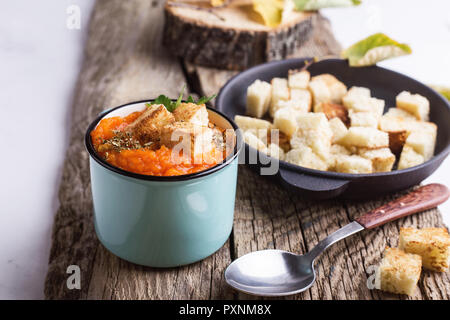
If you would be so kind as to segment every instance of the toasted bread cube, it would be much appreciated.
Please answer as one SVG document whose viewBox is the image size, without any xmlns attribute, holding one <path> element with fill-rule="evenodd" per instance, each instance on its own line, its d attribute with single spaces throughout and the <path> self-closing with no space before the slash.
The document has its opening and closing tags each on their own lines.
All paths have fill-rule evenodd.
<svg viewBox="0 0 450 320">
<path fill-rule="evenodd" d="M 371 92 L 368 88 L 352 86 L 348 91 L 342 98 L 342 102 L 345 107 L 349 109 L 355 109 L 352 107 L 360 101 L 368 100 L 371 96 Z M 368 111 L 366 110 L 361 110 L 364 111 Z"/>
<path fill-rule="evenodd" d="M 371 92 L 369 88 L 354 86 L 347 91 L 345 98 L 356 97 L 371 97 Z M 344 97 L 343 98 L 344 100 Z"/>
<path fill-rule="evenodd" d="M 325 102 L 331 102 L 331 94 L 329 89 L 325 82 L 320 80 L 315 80 L 317 81 L 310 81 L 309 85 L 308 87 L 312 95 L 313 101 L 313 105 L 320 104 L 318 103 Z"/>
<path fill-rule="evenodd" d="M 388 132 L 389 138 L 389 147 L 392 153 L 397 156 L 400 156 L 402 150 L 408 136 L 409 132 L 405 130 L 404 131 Z"/>
<path fill-rule="evenodd" d="M 268 111 L 270 104 L 272 92 L 272 86 L 267 82 L 256 79 L 247 89 L 246 110 L 248 115 L 255 117 L 260 118 Z"/>
<path fill-rule="evenodd" d="M 212 150 L 213 142 L 212 143 L 213 130 L 206 126 L 201 126 L 187 122 L 174 122 L 174 123 L 164 126 L 161 131 L 160 143 L 169 148 L 172 148 L 177 151 L 183 151 L 184 154 L 188 154 L 197 159 L 203 154 Z"/>
<path fill-rule="evenodd" d="M 421 229 L 409 228 L 400 228 L 399 248 L 406 252 L 420 255 L 422 259 L 422 264 L 424 268 L 434 271 L 441 272 L 446 272 L 449 267 L 450 259 L 450 237 L 446 228 L 425 228 Z"/>
<path fill-rule="evenodd" d="M 348 110 L 343 106 L 338 104 L 326 102 L 321 102 L 323 103 L 316 104 L 314 107 L 314 112 L 319 113 L 317 112 L 321 112 L 325 114 L 328 120 L 330 120 L 336 117 L 340 119 L 345 125 L 349 125 L 350 124 L 350 120 L 348 116 Z"/>
<path fill-rule="evenodd" d="M 304 112 L 308 112 L 311 110 L 312 102 L 312 98 L 311 93 L 309 90 L 305 89 L 290 89 L 290 101 L 294 101 L 295 102 L 299 105 L 301 106 L 300 109 L 306 111 Z"/>
<path fill-rule="evenodd" d="M 350 115 L 350 122 L 352 127 L 368 127 L 377 128 L 378 126 L 378 120 L 374 113 L 370 112 L 351 112 Z"/>
<path fill-rule="evenodd" d="M 276 113 L 275 107 L 280 100 L 289 100 L 290 96 L 290 94 L 288 86 L 288 80 L 283 78 L 274 78 L 271 80 L 272 90 L 271 101 L 269 110 L 270 116 L 274 117 L 275 111 Z"/>
<path fill-rule="evenodd" d="M 310 75 L 309 71 L 305 70 L 297 71 L 299 70 L 289 70 L 288 77 L 288 85 L 290 88 L 297 89 L 307 89 L 309 81 L 310 81 Z"/>
<path fill-rule="evenodd" d="M 326 117 L 323 113 L 307 113 L 298 115 L 297 118 L 298 129 L 290 140 L 291 145 L 294 149 L 299 144 L 304 144 L 311 148 L 316 154 L 324 160 L 328 158 L 330 152 L 331 142 L 333 135 L 330 126 Z"/>
<path fill-rule="evenodd" d="M 274 143 L 270 143 L 267 148 L 266 151 L 269 156 L 276 158 L 280 160 L 284 160 L 285 158 L 285 154 L 284 150 L 279 147 L 280 146 Z"/>
<path fill-rule="evenodd" d="M 416 117 L 412 114 L 402 109 L 396 108 L 389 108 L 387 112 L 383 115 L 385 116 L 389 116 L 398 117 L 408 120 L 416 120 Z"/>
<path fill-rule="evenodd" d="M 368 97 L 354 97 L 350 99 L 344 99 L 344 105 L 349 111 L 358 112 L 369 112 L 373 113 L 378 120 L 383 114 L 385 104 L 384 100 Z"/>
<path fill-rule="evenodd" d="M 420 121 L 407 119 L 399 117 L 389 116 L 384 115 L 384 116 L 380 118 L 379 125 L 379 129 L 385 132 L 392 133 L 394 132 L 405 131 L 407 132 L 407 136 L 412 132 L 419 132 L 428 134 L 435 140 L 437 136 L 437 125 L 431 122 Z"/>
<path fill-rule="evenodd" d="M 234 119 L 237 125 L 241 130 L 245 131 L 249 129 L 266 129 L 268 130 L 273 128 L 273 127 L 272 123 L 266 120 L 259 119 L 245 116 L 236 115 Z"/>
<path fill-rule="evenodd" d="M 348 130 L 344 123 L 338 118 L 337 117 L 330 120 L 329 121 L 329 125 L 332 132 L 332 143 L 333 143 L 339 140 L 344 136 L 345 136 Z"/>
<path fill-rule="evenodd" d="M 383 258 L 379 267 L 376 272 L 375 287 L 381 290 L 393 293 L 402 294 L 413 295 L 420 277 L 422 263 L 421 258 L 419 255 L 407 253 L 399 249 L 386 247 Z"/>
<path fill-rule="evenodd" d="M 310 107 L 309 102 L 305 100 L 279 100 L 273 108 L 272 111 L 274 111 L 273 116 L 274 118 L 275 113 L 279 110 L 285 108 L 289 108 L 294 109 L 302 113 L 307 113 Z"/>
<path fill-rule="evenodd" d="M 253 133 L 249 131 L 245 131 L 243 136 L 244 138 L 245 143 L 246 143 L 250 146 L 260 151 L 266 152 L 267 154 L 267 148 L 266 144 Z"/>
<path fill-rule="evenodd" d="M 334 76 L 330 74 L 322 74 L 311 78 L 311 82 L 313 82 L 322 81 L 328 88 L 330 95 L 330 102 L 338 104 L 342 102 L 342 98 L 347 92 L 347 87 Z M 320 101 L 323 102 L 325 101 Z"/>
<path fill-rule="evenodd" d="M 196 125 L 204 126 L 208 126 L 209 120 L 208 112 L 204 104 L 200 105 L 193 103 L 181 103 L 173 112 L 176 121 L 189 122 Z"/>
<path fill-rule="evenodd" d="M 333 168 L 336 172 L 357 174 L 360 173 L 372 173 L 372 162 L 369 160 L 357 155 L 348 155 L 340 154 L 335 157 L 334 168 Z"/>
<path fill-rule="evenodd" d="M 398 165 L 398 170 L 404 169 L 422 164 L 425 161 L 423 156 L 415 151 L 412 147 L 405 145 L 401 153 Z"/>
<path fill-rule="evenodd" d="M 164 105 L 150 105 L 137 119 L 127 126 L 126 130 L 132 133 L 132 135 L 138 139 L 142 143 L 146 143 L 151 142 L 158 141 L 160 137 L 161 130 L 164 126 L 175 122 L 175 118 L 173 114 L 167 110 Z"/>
<path fill-rule="evenodd" d="M 359 149 L 359 155 L 364 158 L 370 160 L 372 163 L 372 172 L 387 172 L 391 171 L 396 159 L 394 155 L 389 148 L 383 148 L 379 149 L 375 149 L 371 150 Z"/>
<path fill-rule="evenodd" d="M 351 155 L 351 151 L 347 148 L 341 145 L 337 144 L 332 144 L 330 151 L 332 155 Z"/>
<path fill-rule="evenodd" d="M 324 170 L 324 171 L 328 169 L 328 165 L 326 161 L 325 161 L 313 152 L 311 148 L 305 145 L 300 145 L 299 147 L 291 150 L 286 154 L 285 161 L 304 167 L 319 170 Z"/>
<path fill-rule="evenodd" d="M 337 143 L 350 147 L 352 146 L 372 149 L 388 147 L 389 145 L 389 137 L 387 133 L 374 128 L 366 127 L 350 127 L 345 136 L 340 139 Z"/>
<path fill-rule="evenodd" d="M 434 152 L 436 139 L 431 133 L 425 132 L 415 131 L 410 133 L 406 140 L 405 144 L 413 148 L 415 151 L 423 156 L 425 161 L 429 160 L 433 156 Z"/>
<path fill-rule="evenodd" d="M 327 161 L 329 169 L 327 170 L 336 171 L 336 162 L 337 158 L 341 155 L 351 155 L 351 152 L 346 147 L 336 144 L 332 144 L 331 148 L 330 149 L 330 156 Z"/>
<path fill-rule="evenodd" d="M 402 91 L 396 98 L 396 107 L 407 111 L 415 116 L 419 120 L 424 121 L 428 121 L 430 108 L 429 101 L 424 97 L 418 94 L 412 94 L 407 91 Z"/>
<path fill-rule="evenodd" d="M 292 108 L 286 107 L 288 108 L 284 108 L 280 109 L 275 113 L 274 118 L 274 126 L 284 133 L 289 136 L 293 135 L 297 129 L 297 119 L 296 121 L 297 116 L 301 114 L 300 112 Z"/>
</svg>

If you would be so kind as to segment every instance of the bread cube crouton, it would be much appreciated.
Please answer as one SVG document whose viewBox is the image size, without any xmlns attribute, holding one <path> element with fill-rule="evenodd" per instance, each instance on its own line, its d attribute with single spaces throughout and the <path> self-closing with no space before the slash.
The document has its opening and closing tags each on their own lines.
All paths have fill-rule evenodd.
<svg viewBox="0 0 450 320">
<path fill-rule="evenodd" d="M 305 70 L 297 71 L 299 70 L 289 70 L 288 77 L 288 85 L 290 88 L 299 89 L 307 89 L 309 81 L 310 81 L 310 75 L 309 71 Z"/>
<path fill-rule="evenodd" d="M 357 97 L 345 98 L 343 99 L 344 105 L 349 111 L 358 112 L 370 112 L 375 115 L 378 120 L 383 114 L 385 104 L 384 100 L 368 97 L 362 96 L 364 97 L 355 96 Z"/>
<path fill-rule="evenodd" d="M 271 122 L 265 120 L 244 116 L 236 115 L 234 119 L 234 120 L 239 128 L 244 131 L 251 129 L 257 129 L 255 130 L 264 129 L 270 130 L 269 129 L 273 128 L 273 126 Z"/>
<path fill-rule="evenodd" d="M 198 105 L 194 103 L 181 103 L 173 112 L 176 121 L 189 122 L 196 125 L 204 126 L 208 126 L 209 122 L 208 112 L 205 105 Z"/>
<path fill-rule="evenodd" d="M 384 291 L 401 294 L 413 295 L 420 277 L 422 263 L 421 258 L 419 255 L 407 253 L 399 249 L 386 247 L 383 258 L 379 267 L 376 272 L 375 287 Z"/>
<path fill-rule="evenodd" d="M 361 127 L 367 127 L 378 128 L 378 120 L 374 113 L 370 112 L 351 112 L 350 115 L 350 122 L 352 127 L 360 126 Z"/>
<path fill-rule="evenodd" d="M 399 248 L 408 253 L 416 254 L 421 256 L 423 268 L 439 272 L 446 272 L 449 267 L 450 259 L 450 237 L 446 228 L 425 228 L 421 229 L 409 228 L 400 228 Z"/>
<path fill-rule="evenodd" d="M 275 113 L 274 118 L 274 126 L 284 133 L 289 136 L 293 135 L 297 129 L 297 116 L 301 114 L 300 112 L 292 108 L 287 107 L 285 108 L 280 109 Z"/>
<path fill-rule="evenodd" d="M 357 155 L 348 155 L 340 154 L 335 157 L 333 170 L 337 172 L 358 174 L 359 173 L 372 173 L 372 162 L 369 160 Z"/>
<path fill-rule="evenodd" d="M 272 118 L 278 110 L 285 108 L 289 108 L 294 109 L 302 113 L 307 113 L 310 109 L 310 101 L 306 100 L 295 100 L 289 99 L 291 100 L 280 100 L 275 104 L 271 110 L 273 114 Z"/>
<path fill-rule="evenodd" d="M 387 112 L 383 115 L 385 116 L 389 116 L 398 117 L 408 120 L 416 120 L 416 117 L 412 114 L 402 109 L 396 108 L 389 108 Z"/>
<path fill-rule="evenodd" d="M 334 143 L 342 138 L 346 134 L 348 130 L 344 123 L 338 118 L 337 117 L 330 120 L 329 121 L 329 125 L 332 132 L 332 143 Z"/>
<path fill-rule="evenodd" d="M 422 164 L 425 161 L 423 156 L 415 151 L 412 147 L 405 145 L 401 153 L 398 165 L 398 170 L 404 169 Z"/>
<path fill-rule="evenodd" d="M 127 126 L 126 131 L 131 132 L 133 136 L 137 138 L 141 143 L 145 144 L 145 143 L 158 141 L 160 137 L 161 130 L 164 126 L 175 122 L 175 118 L 173 114 L 166 109 L 164 105 L 150 105 L 136 120 Z"/>
<path fill-rule="evenodd" d="M 328 167 L 329 167 L 328 170 L 333 171 L 335 171 L 335 168 L 337 157 L 341 155 L 351 155 L 351 152 L 346 147 L 336 144 L 332 144 L 331 148 L 330 149 L 330 156 L 328 160 L 327 159 Z"/>
<path fill-rule="evenodd" d="M 350 127 L 345 136 L 340 139 L 337 143 L 341 144 L 348 147 L 354 146 L 356 147 L 373 149 L 380 148 L 384 148 L 389 146 L 389 138 L 387 133 L 374 128 L 366 127 Z"/>
<path fill-rule="evenodd" d="M 201 126 L 186 122 L 176 122 L 165 126 L 161 130 L 160 143 L 178 152 L 183 151 L 183 154 L 187 155 L 191 155 L 194 159 L 198 159 L 203 154 L 212 150 L 213 142 L 212 143 L 213 134 L 213 130 L 206 126 Z"/>
<path fill-rule="evenodd" d="M 246 143 L 250 146 L 260 151 L 268 153 L 267 152 L 267 147 L 263 141 L 256 136 L 256 135 L 249 131 L 245 131 L 243 136 L 244 138 L 245 143 Z"/>
<path fill-rule="evenodd" d="M 298 129 L 292 137 L 290 141 L 292 148 L 296 148 L 300 145 L 305 145 L 309 147 L 320 157 L 325 161 L 329 156 L 333 134 L 327 119 L 323 113 L 307 113 L 305 114 L 300 114 L 297 118 Z"/>
<path fill-rule="evenodd" d="M 313 105 L 320 104 L 318 103 L 325 102 L 331 102 L 331 94 L 329 89 L 325 82 L 324 82 L 320 80 L 315 80 L 317 81 L 310 81 L 309 85 L 308 87 L 312 95 L 313 101 Z"/>
<path fill-rule="evenodd" d="M 322 81 L 327 87 L 330 94 L 330 99 L 329 101 L 333 103 L 339 104 L 342 102 L 342 98 L 347 92 L 347 88 L 344 83 L 340 82 L 336 77 L 330 74 L 320 74 L 322 75 L 315 76 L 311 78 L 311 82 L 313 82 Z M 320 101 L 323 102 L 325 101 Z"/>
<path fill-rule="evenodd" d="M 280 160 L 284 160 L 285 158 L 285 154 L 284 150 L 279 147 L 280 146 L 274 143 L 270 143 L 267 148 L 266 151 L 269 156 L 276 158 Z"/>
<path fill-rule="evenodd" d="M 304 112 L 308 112 L 311 110 L 312 100 L 311 92 L 309 90 L 305 89 L 290 89 L 290 101 L 294 101 L 297 104 L 301 106 L 300 109 L 306 111 Z"/>
<path fill-rule="evenodd" d="M 359 101 L 363 101 L 370 98 L 371 97 L 371 93 L 369 89 L 368 88 L 352 86 L 348 91 L 342 98 L 342 102 L 345 107 L 349 109 L 353 109 L 353 106 L 359 102 Z M 359 110 L 362 111 L 368 111 L 366 110 Z"/>
<path fill-rule="evenodd" d="M 372 172 L 387 172 L 391 171 L 393 166 L 396 159 L 394 155 L 389 148 L 383 148 L 379 149 L 375 149 L 371 150 L 359 149 L 359 155 L 364 158 L 370 160 L 372 163 Z"/>
<path fill-rule="evenodd" d="M 327 162 L 314 153 L 314 151 L 309 147 L 301 144 L 298 148 L 292 149 L 286 154 L 285 161 L 304 167 L 312 169 L 321 170 L 325 171 L 329 168 Z"/>
<path fill-rule="evenodd" d="M 347 91 L 347 92 L 344 98 L 359 97 L 371 97 L 371 92 L 369 88 L 354 86 Z"/>
<path fill-rule="evenodd" d="M 283 78 L 273 78 L 271 81 L 272 88 L 271 101 L 269 109 L 270 116 L 272 116 L 273 118 L 275 111 L 276 113 L 275 107 L 280 100 L 289 100 L 290 96 L 290 94 L 288 86 L 288 80 Z"/>
<path fill-rule="evenodd" d="M 343 106 L 338 104 L 326 102 L 321 102 L 323 103 L 316 104 L 314 107 L 314 112 L 319 113 L 317 112 L 321 112 L 325 114 L 328 120 L 330 120 L 337 117 L 338 118 L 346 125 L 350 125 L 350 120 L 348 116 L 348 110 Z"/>
<path fill-rule="evenodd" d="M 332 155 L 351 155 L 351 151 L 345 147 L 341 145 L 337 144 L 332 144 L 330 151 Z"/>
<path fill-rule="evenodd" d="M 270 105 L 272 90 L 271 85 L 267 82 L 256 79 L 247 89 L 246 108 L 247 114 L 254 117 L 261 118 L 268 110 Z"/>
<path fill-rule="evenodd" d="M 414 131 L 409 134 L 406 140 L 405 145 L 412 147 L 415 151 L 423 156 L 425 161 L 429 160 L 433 156 L 434 152 L 436 139 L 431 133 L 426 132 Z"/>
<path fill-rule="evenodd" d="M 424 121 L 428 121 L 430 108 L 429 101 L 425 97 L 418 94 L 412 94 L 407 91 L 402 91 L 396 98 L 396 104 L 397 108 L 402 109 L 412 114 L 419 120 Z"/>
<path fill-rule="evenodd" d="M 270 106 L 272 92 L 272 88 L 270 83 L 256 79 L 247 89 L 246 104 L 246 110 L 247 114 L 254 117 L 261 118 L 268 110 Z"/>
</svg>

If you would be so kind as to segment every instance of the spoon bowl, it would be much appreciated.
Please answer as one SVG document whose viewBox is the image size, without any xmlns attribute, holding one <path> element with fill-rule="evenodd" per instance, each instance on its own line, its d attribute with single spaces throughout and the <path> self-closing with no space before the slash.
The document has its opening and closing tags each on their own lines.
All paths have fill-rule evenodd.
<svg viewBox="0 0 450 320">
<path fill-rule="evenodd" d="M 308 254 L 304 255 L 299 255 L 281 250 L 261 250 L 243 256 L 235 261 L 226 269 L 225 276 L 226 282 L 231 286 L 238 290 L 248 294 L 262 296 L 281 296 L 295 294 L 303 291 L 311 287 L 315 280 L 315 274 L 312 260 Z"/>
</svg>

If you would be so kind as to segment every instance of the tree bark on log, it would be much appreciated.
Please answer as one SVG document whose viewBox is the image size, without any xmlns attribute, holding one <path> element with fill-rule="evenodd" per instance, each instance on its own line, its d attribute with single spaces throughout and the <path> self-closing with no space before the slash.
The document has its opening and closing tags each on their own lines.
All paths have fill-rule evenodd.
<svg viewBox="0 0 450 320">
<path fill-rule="evenodd" d="M 255 65 L 269 61 L 283 59 L 291 55 L 303 45 L 309 38 L 316 22 L 317 13 L 298 13 L 290 21 L 275 28 L 270 28 L 247 21 L 248 17 L 239 13 L 240 8 L 227 8 L 217 10 L 217 14 L 223 15 L 225 20 L 220 19 L 210 13 L 187 8 L 174 7 L 168 4 L 165 8 L 165 22 L 163 43 L 170 52 L 189 62 L 208 67 L 231 70 L 242 70 Z"/>
</svg>

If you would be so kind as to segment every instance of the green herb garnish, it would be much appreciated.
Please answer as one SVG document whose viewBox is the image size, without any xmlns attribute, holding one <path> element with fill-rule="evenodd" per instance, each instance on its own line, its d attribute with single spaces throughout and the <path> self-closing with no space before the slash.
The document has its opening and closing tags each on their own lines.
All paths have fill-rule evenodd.
<svg viewBox="0 0 450 320">
<path fill-rule="evenodd" d="M 185 87 L 184 85 L 183 88 L 177 100 L 175 101 L 174 101 L 166 96 L 165 95 L 161 95 L 157 98 L 149 103 L 145 104 L 148 106 L 157 104 L 161 104 L 164 105 L 169 112 L 173 112 L 181 103 Z M 216 97 L 216 94 L 213 95 L 207 98 L 206 96 L 202 97 L 196 102 L 192 96 L 189 96 L 186 101 L 189 103 L 193 103 L 199 105 L 204 104 L 210 101 Z"/>
</svg>

